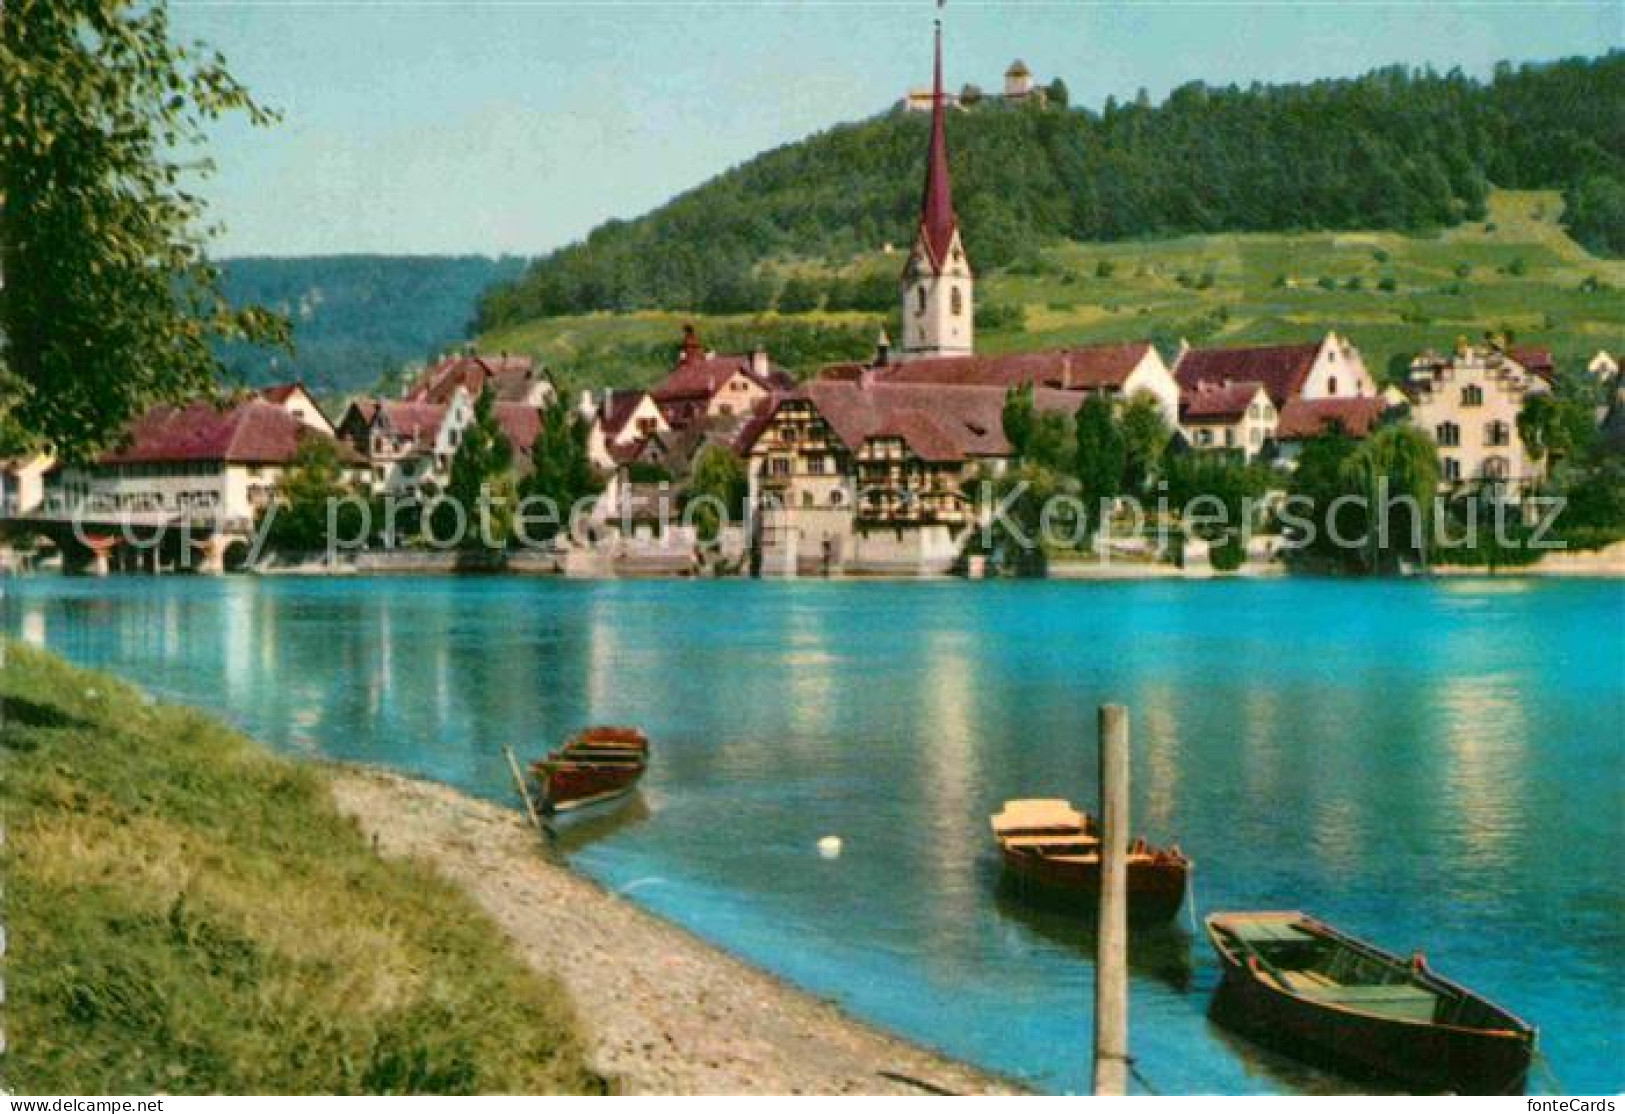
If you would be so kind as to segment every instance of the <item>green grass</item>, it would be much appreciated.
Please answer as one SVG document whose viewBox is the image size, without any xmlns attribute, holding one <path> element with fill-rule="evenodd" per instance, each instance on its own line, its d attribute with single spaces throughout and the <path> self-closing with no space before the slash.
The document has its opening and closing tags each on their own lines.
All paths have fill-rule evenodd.
<svg viewBox="0 0 1625 1114">
<path fill-rule="evenodd" d="M 421 864 L 383 861 L 333 805 L 323 770 L 277 758 L 201 713 L 149 703 L 136 691 L 103 675 L 80 671 L 38 651 L 0 641 L 0 805 L 4 811 L 6 1053 L 0 1063 L 5 1088 L 28 1093 L 225 1093 L 576 1092 L 603 1090 L 584 1062 L 574 1014 L 560 986 L 533 974 L 471 901 Z"/>
<path fill-rule="evenodd" d="M 1519 342 L 1548 345 L 1562 362 L 1585 361 L 1597 348 L 1625 349 L 1625 261 L 1596 259 L 1567 237 L 1558 222 L 1563 202 L 1555 191 L 1494 191 L 1487 220 L 1428 235 L 1376 232 L 1217 235 L 1154 241 L 1052 245 L 1012 270 L 982 275 L 977 297 L 1023 306 L 1023 326 L 980 333 L 979 348 L 991 352 L 1152 338 L 1171 356 L 1181 336 L 1205 345 L 1233 345 L 1305 341 L 1332 329 L 1351 335 L 1376 375 L 1424 347 L 1447 348 L 1462 334 L 1476 341 L 1487 330 L 1512 330 Z M 755 333 L 772 347 L 775 334 L 795 322 L 819 323 L 870 336 L 883 319 L 874 315 L 842 314 L 717 318 L 679 312 L 538 319 L 482 338 L 482 346 L 528 352 L 555 367 L 565 367 L 572 383 L 650 383 L 666 371 L 684 321 L 694 321 L 706 336 Z M 816 345 L 801 345 L 805 359 L 787 361 L 800 374 L 815 372 L 820 353 Z M 900 256 L 877 253 L 842 265 L 900 267 Z M 1594 277 L 1613 289 L 1587 294 L 1579 286 Z M 1110 277 L 1097 276 L 1102 260 L 1113 265 Z M 965 230 L 974 260 L 975 228 Z M 1384 278 L 1392 280 L 1393 291 L 1378 289 Z"/>
</svg>

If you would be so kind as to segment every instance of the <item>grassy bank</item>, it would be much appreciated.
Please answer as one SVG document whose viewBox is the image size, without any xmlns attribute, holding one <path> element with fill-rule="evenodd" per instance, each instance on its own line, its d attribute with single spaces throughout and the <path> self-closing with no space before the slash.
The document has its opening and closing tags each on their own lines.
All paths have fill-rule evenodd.
<svg viewBox="0 0 1625 1114">
<path fill-rule="evenodd" d="M 472 901 L 420 863 L 381 860 L 352 822 L 334 810 L 326 772 L 277 758 L 201 713 L 158 705 L 104 675 L 79 671 L 39 652 L 0 641 L 0 806 L 4 811 L 5 1027 L 8 1047 L 0 1064 L 5 1088 L 31 1093 L 264 1092 L 578 1092 L 602 1089 L 584 1061 L 574 1013 L 560 985 L 534 975 Z"/>
</svg>

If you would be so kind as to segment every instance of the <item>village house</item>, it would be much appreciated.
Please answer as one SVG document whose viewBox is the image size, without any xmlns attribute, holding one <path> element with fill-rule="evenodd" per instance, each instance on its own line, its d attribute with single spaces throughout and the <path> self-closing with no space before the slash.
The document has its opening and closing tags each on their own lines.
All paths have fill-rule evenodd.
<svg viewBox="0 0 1625 1114">
<path fill-rule="evenodd" d="M 1274 436 L 1279 415 L 1264 384 L 1255 379 L 1239 382 L 1214 383 L 1203 381 L 1183 394 L 1179 423 L 1187 444 L 1196 450 L 1229 450 L 1249 460 L 1258 456 Z"/>
<path fill-rule="evenodd" d="M 1149 341 L 990 355 L 936 356 L 892 362 L 884 336 L 874 361 L 869 364 L 839 364 L 824 369 L 820 377 L 854 379 L 873 383 L 1014 388 L 1027 386 L 1104 395 L 1117 401 L 1143 394 L 1153 399 L 1170 430 L 1177 426 L 1179 411 L 1179 387 L 1155 347 Z"/>
<path fill-rule="evenodd" d="M 1548 383 L 1509 354 L 1493 347 L 1474 347 L 1462 343 L 1449 358 L 1427 351 L 1413 360 L 1406 388 L 1411 401 L 1411 422 L 1432 437 L 1438 447 L 1441 487 L 1447 490 L 1478 488 L 1514 500 L 1544 475 L 1544 465 L 1530 456 L 1518 430 L 1517 420 L 1529 395 L 1550 391 Z"/>
<path fill-rule="evenodd" d="M 1599 381 L 1605 381 L 1617 375 L 1619 368 L 1618 360 L 1606 350 L 1598 350 L 1587 364 L 1587 371 Z"/>
<path fill-rule="evenodd" d="M 1203 383 L 1218 385 L 1229 383 L 1258 382 L 1265 387 L 1277 411 L 1296 399 L 1356 398 L 1373 396 L 1379 393 L 1357 347 L 1347 338 L 1330 331 L 1319 343 L 1295 345 L 1204 349 L 1183 347 L 1172 372 L 1183 392 L 1193 390 Z"/>
<path fill-rule="evenodd" d="M 455 454 L 475 416 L 475 401 L 461 385 L 452 391 L 447 403 L 362 399 L 351 402 L 338 426 L 336 435 L 365 462 L 359 479 L 372 493 L 430 499 L 447 487 Z M 542 410 L 525 402 L 493 402 L 492 414 L 513 452 L 513 473 L 522 477 L 530 472 L 530 453 L 542 422 Z"/>
<path fill-rule="evenodd" d="M 556 387 L 546 369 L 538 370 L 532 357 L 503 352 L 495 356 L 477 354 L 470 345 L 464 352 L 449 354 L 423 370 L 404 390 L 401 401 L 448 405 L 459 388 L 471 398 L 478 398 L 483 391 L 490 388 L 497 402 L 543 408 L 556 396 Z"/>
<path fill-rule="evenodd" d="M 1274 434 L 1275 464 L 1288 469 L 1295 467 L 1305 444 L 1317 437 L 1336 431 L 1356 440 L 1363 439 L 1370 435 L 1394 405 L 1385 392 L 1378 396 L 1354 398 L 1294 399 L 1280 410 Z"/>
<path fill-rule="evenodd" d="M 584 391 L 577 411 L 590 423 L 587 447 L 589 459 L 600 471 L 607 471 L 636 459 L 651 459 L 663 455 L 664 441 L 673 430 L 651 393 L 641 389 L 605 389 L 599 395 Z"/>
<path fill-rule="evenodd" d="M 336 429 L 315 399 L 301 382 L 265 386 L 258 391 L 259 398 L 281 407 L 309 428 L 327 437 L 336 437 Z"/>
<path fill-rule="evenodd" d="M 51 515 L 123 521 L 156 526 L 186 521 L 236 533 L 250 530 L 255 517 L 274 499 L 277 486 L 304 438 L 322 435 L 281 406 L 256 396 L 221 409 L 207 400 L 183 406 L 155 406 L 133 422 L 120 444 L 85 465 L 66 465 L 51 471 L 42 508 Z"/>
<path fill-rule="evenodd" d="M 763 571 L 944 572 L 957 560 L 960 530 L 976 521 L 975 493 L 965 488 L 975 477 L 1002 474 L 1014 454 L 1001 426 L 1006 393 L 1003 387 L 868 383 L 839 379 L 818 379 L 779 399 L 746 437 L 757 544 Z M 1040 387 L 1034 390 L 1034 404 L 1039 410 L 1074 414 L 1086 395 Z"/>
<path fill-rule="evenodd" d="M 773 363 L 760 346 L 748 355 L 720 355 L 705 348 L 694 328 L 686 325 L 678 358 L 671 372 L 649 392 L 670 428 L 678 431 L 698 422 L 713 421 L 743 424 L 774 392 L 794 388 L 794 378 Z"/>
</svg>

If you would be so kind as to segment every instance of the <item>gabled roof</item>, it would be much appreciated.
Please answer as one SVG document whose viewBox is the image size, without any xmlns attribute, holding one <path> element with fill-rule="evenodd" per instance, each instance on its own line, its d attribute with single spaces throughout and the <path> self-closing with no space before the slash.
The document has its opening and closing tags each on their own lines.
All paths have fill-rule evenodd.
<svg viewBox="0 0 1625 1114">
<path fill-rule="evenodd" d="M 493 408 L 493 413 L 500 428 L 512 447 L 516 460 L 528 459 L 535 440 L 542 427 L 542 412 L 537 408 L 523 403 L 509 402 L 497 402 Z"/>
<path fill-rule="evenodd" d="M 856 371 L 871 370 L 876 381 L 897 384 L 916 383 L 1011 387 L 1030 385 L 1067 390 L 1096 390 L 1121 386 L 1152 348 L 1147 341 L 984 356 L 954 356 L 917 359 L 869 369 L 858 366 Z M 828 377 L 854 377 L 844 369 L 854 365 L 835 365 Z"/>
<path fill-rule="evenodd" d="M 420 446 L 432 443 L 444 421 L 447 409 L 446 405 L 424 402 L 393 400 L 383 400 L 378 403 L 373 420 L 375 425 L 381 425 L 398 435 L 407 436 Z"/>
<path fill-rule="evenodd" d="M 489 384 L 499 401 L 522 402 L 538 379 L 533 359 L 528 356 L 503 353 L 497 356 L 464 353 L 446 357 L 423 371 L 407 390 L 405 401 L 446 404 L 461 385 L 471 397 L 478 397 Z"/>
<path fill-rule="evenodd" d="M 1262 389 L 1266 391 L 1265 383 L 1255 380 L 1250 381 L 1218 383 L 1201 382 L 1195 388 L 1181 393 L 1180 414 L 1181 421 L 1199 424 L 1232 422 L 1241 419 Z"/>
<path fill-rule="evenodd" d="M 296 393 L 309 393 L 301 382 L 293 382 L 262 387 L 257 392 L 261 398 L 271 403 L 280 404 L 284 403 Z"/>
<path fill-rule="evenodd" d="M 664 380 L 649 391 L 662 407 L 674 402 L 708 400 L 736 374 L 742 374 L 767 391 L 790 389 L 794 384 L 793 378 L 781 368 L 769 363 L 766 374 L 758 374 L 753 368 L 751 355 L 719 355 L 705 351 L 692 326 L 685 326 L 683 348 L 676 364 Z"/>
<path fill-rule="evenodd" d="M 1528 371 L 1549 379 L 1555 375 L 1555 365 L 1550 347 L 1540 346 L 1519 346 L 1511 348 L 1508 354 L 1520 365 Z"/>
<path fill-rule="evenodd" d="M 1314 400 L 1293 399 L 1281 409 L 1276 432 L 1277 440 L 1289 441 L 1310 439 L 1337 427 L 1350 437 L 1363 438 L 1371 432 L 1388 408 L 1388 402 L 1380 396 L 1354 398 L 1333 398 Z"/>
<path fill-rule="evenodd" d="M 1183 390 L 1192 390 L 1202 383 L 1221 385 L 1228 382 L 1240 383 L 1249 381 L 1262 383 L 1277 407 L 1298 396 L 1321 348 L 1321 343 L 1241 348 L 1188 349 L 1181 356 L 1174 369 L 1174 375 Z"/>
<path fill-rule="evenodd" d="M 600 422 L 605 435 L 612 438 L 621 432 L 633 416 L 642 400 L 648 396 L 648 392 L 636 388 L 611 390 L 600 415 Z"/>
<path fill-rule="evenodd" d="M 158 405 L 132 422 L 121 445 L 99 456 L 97 463 L 104 465 L 151 463 L 209 462 L 256 464 L 281 464 L 291 461 L 302 437 L 316 434 L 282 407 L 255 397 L 223 409 L 206 400 L 179 407 Z"/>
<path fill-rule="evenodd" d="M 839 379 L 820 379 L 805 384 L 800 390 L 774 399 L 773 409 L 787 399 L 809 400 L 845 447 L 855 453 L 872 437 L 899 437 L 921 460 L 947 462 L 970 458 L 1009 456 L 1013 451 L 1002 430 L 1006 389 L 995 386 L 947 386 L 932 384 L 869 384 Z M 1072 413 L 1084 402 L 1083 393 L 1037 388 L 1033 400 L 1038 409 Z M 740 451 L 749 451 L 767 424 L 764 420 L 751 422 L 736 443 Z"/>
</svg>

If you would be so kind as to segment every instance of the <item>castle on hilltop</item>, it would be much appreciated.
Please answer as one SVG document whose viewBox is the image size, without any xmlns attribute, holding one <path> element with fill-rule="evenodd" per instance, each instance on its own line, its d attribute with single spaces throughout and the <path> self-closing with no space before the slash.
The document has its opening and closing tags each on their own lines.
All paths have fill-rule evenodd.
<svg viewBox="0 0 1625 1114">
<path fill-rule="evenodd" d="M 1015 59 L 1004 73 L 1002 93 L 987 94 L 974 84 L 966 84 L 958 94 L 943 94 L 944 107 L 963 110 L 972 108 L 984 101 L 1000 102 L 1013 105 L 1035 104 L 1041 107 L 1048 105 L 1049 98 L 1047 89 L 1037 83 L 1031 71 L 1021 59 Z M 931 112 L 936 101 L 934 90 L 929 88 L 913 88 L 906 93 L 900 105 L 904 112 Z"/>
</svg>

